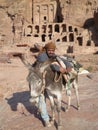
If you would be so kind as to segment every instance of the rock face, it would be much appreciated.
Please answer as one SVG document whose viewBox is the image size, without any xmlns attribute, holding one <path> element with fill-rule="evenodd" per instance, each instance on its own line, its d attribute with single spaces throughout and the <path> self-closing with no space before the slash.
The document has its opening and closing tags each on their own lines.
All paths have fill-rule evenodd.
<svg viewBox="0 0 98 130">
<path fill-rule="evenodd" d="M 56 45 L 63 44 L 64 49 L 66 53 L 79 53 L 80 48 L 81 49 L 81 53 L 86 52 L 89 50 L 91 50 L 87 53 L 95 51 L 97 46 L 98 46 L 98 32 L 97 34 L 98 28 L 98 1 L 96 0 L 79 0 L 81 1 L 75 0 L 20 0 L 14 0 L 16 1 L 10 0 L 0 0 L 0 46 L 9 45 L 25 44 L 29 44 L 31 46 L 36 42 L 37 42 L 42 45 L 51 40 L 56 41 L 54 42 L 58 44 Z M 72 48 L 72 50 L 69 49 Z M 92 49 L 87 49 L 90 48 Z"/>
</svg>

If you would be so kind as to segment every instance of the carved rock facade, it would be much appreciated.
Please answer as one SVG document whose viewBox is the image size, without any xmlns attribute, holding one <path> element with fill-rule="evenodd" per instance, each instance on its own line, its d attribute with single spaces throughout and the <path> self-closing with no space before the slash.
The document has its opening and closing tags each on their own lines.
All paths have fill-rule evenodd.
<svg viewBox="0 0 98 130">
<path fill-rule="evenodd" d="M 85 52 L 85 48 L 89 52 L 95 50 L 96 47 L 97 49 L 98 43 L 98 1 L 96 0 L 79 0 L 81 1 L 75 0 L 21 0 L 17 0 L 13 2 L 13 0 L 8 1 L 6 0 L 1 0 L 0 7 L 0 37 L 0 46 L 8 44 L 10 45 L 13 44 L 17 45 L 18 44 L 28 44 L 32 47 L 36 42 L 42 45 L 46 43 L 51 40 L 55 41 L 55 42 L 58 46 L 62 44 L 66 52 L 73 53 L 73 51 L 77 53 L 81 51 L 81 52 Z"/>
</svg>

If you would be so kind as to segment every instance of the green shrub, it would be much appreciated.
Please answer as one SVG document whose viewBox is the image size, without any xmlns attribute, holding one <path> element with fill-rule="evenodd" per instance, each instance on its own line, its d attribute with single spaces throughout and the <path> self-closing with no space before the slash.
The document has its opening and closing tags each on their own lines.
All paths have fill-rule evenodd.
<svg viewBox="0 0 98 130">
<path fill-rule="evenodd" d="M 92 66 L 90 66 L 86 69 L 90 72 L 93 70 Z"/>
</svg>

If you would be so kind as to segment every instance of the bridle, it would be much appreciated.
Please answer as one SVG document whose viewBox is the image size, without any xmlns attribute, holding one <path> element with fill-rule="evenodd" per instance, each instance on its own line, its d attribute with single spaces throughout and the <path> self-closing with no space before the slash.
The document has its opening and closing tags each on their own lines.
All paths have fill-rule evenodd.
<svg viewBox="0 0 98 130">
<path fill-rule="evenodd" d="M 55 72 L 54 79 L 55 82 L 60 82 L 58 81 L 62 78 L 62 74 L 61 72 L 58 77 L 58 73 L 56 72 Z"/>
</svg>

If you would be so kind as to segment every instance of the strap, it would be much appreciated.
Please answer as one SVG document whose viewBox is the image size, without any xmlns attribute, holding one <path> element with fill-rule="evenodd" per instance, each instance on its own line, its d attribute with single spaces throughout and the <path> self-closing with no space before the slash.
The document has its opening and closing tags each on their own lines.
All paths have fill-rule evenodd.
<svg viewBox="0 0 98 130">
<path fill-rule="evenodd" d="M 43 93 L 45 88 L 45 78 L 47 71 L 44 71 L 42 75 L 42 86 L 41 93 Z"/>
<path fill-rule="evenodd" d="M 57 82 L 62 78 L 62 73 L 59 74 L 59 78 L 57 72 L 55 72 L 54 81 Z M 58 78 L 57 79 L 57 77 L 58 77 Z"/>
</svg>

